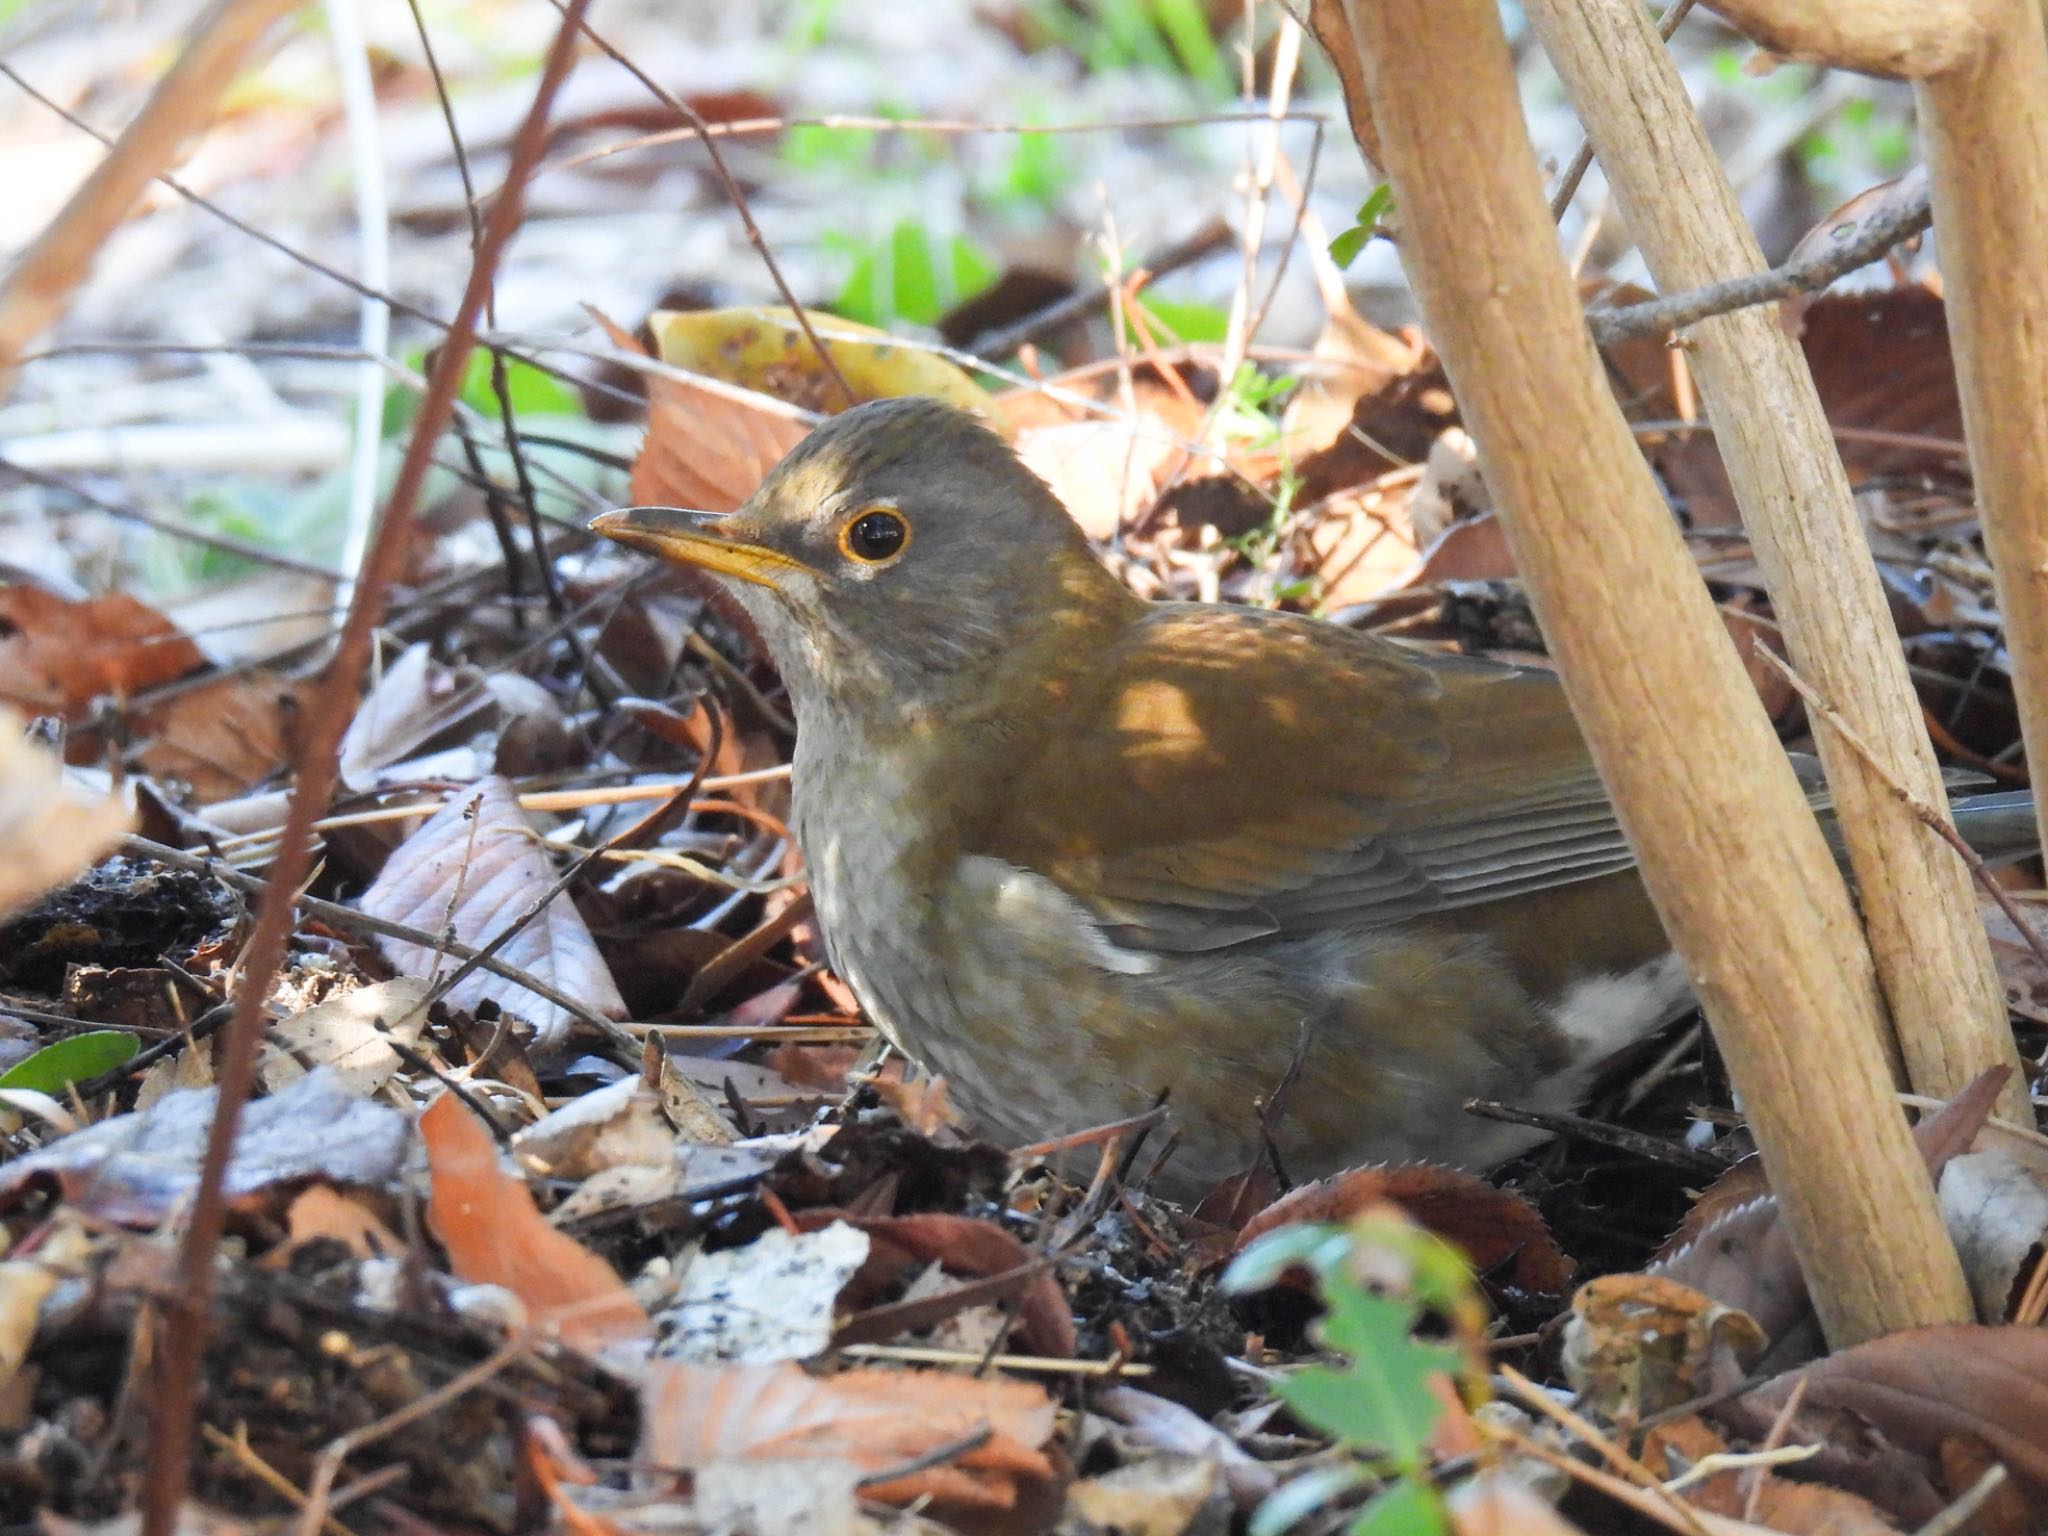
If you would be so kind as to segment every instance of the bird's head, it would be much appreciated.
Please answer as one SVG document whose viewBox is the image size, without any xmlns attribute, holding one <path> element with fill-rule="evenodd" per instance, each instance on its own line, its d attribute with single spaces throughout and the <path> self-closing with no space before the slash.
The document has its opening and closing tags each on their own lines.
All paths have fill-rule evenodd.
<svg viewBox="0 0 2048 1536">
<path fill-rule="evenodd" d="M 609 539 L 714 573 L 755 620 L 802 711 L 836 702 L 918 711 L 946 708 L 1009 655 L 1057 644 L 1061 635 L 1134 601 L 1098 562 L 1058 501 L 999 437 L 963 411 L 928 398 L 896 398 L 856 406 L 822 424 L 785 457 L 739 510 L 724 516 L 659 508 L 632 508 L 599 514 L 589 526 Z"/>
</svg>

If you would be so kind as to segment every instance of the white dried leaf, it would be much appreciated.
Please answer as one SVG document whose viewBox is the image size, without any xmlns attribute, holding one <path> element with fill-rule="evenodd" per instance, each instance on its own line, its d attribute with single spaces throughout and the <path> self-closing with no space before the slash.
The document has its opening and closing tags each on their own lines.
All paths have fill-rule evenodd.
<svg viewBox="0 0 2048 1536">
<path fill-rule="evenodd" d="M 722 1361 L 755 1364 L 811 1358 L 826 1349 L 833 1331 L 834 1305 L 839 1292 L 868 1257 L 868 1235 L 841 1221 L 813 1233 L 793 1234 L 775 1226 L 744 1247 L 693 1257 L 682 1275 L 675 1300 L 653 1314 L 659 1334 L 654 1353 L 662 1357 L 700 1362 Z"/>
</svg>

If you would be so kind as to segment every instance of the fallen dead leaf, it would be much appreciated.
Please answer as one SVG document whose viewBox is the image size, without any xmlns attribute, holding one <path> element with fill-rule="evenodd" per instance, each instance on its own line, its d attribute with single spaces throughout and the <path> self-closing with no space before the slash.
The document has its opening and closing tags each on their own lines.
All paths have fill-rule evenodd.
<svg viewBox="0 0 2048 1536">
<path fill-rule="evenodd" d="M 886 1478 L 861 1484 L 864 1496 L 898 1505 L 929 1498 L 942 1515 L 950 1509 L 990 1515 L 1014 1511 L 1045 1498 L 1058 1481 L 1058 1466 L 1042 1449 L 1055 1428 L 1055 1405 L 1036 1384 L 920 1371 L 857 1370 L 815 1378 L 793 1364 L 739 1365 L 652 1361 L 643 1390 L 643 1461 L 668 1471 L 703 1471 L 733 1461 L 839 1462 L 850 1479 Z M 964 1447 L 957 1457 L 895 1477 L 886 1475 L 956 1443 Z"/>
<path fill-rule="evenodd" d="M 1795 1389 L 1803 1383 L 1804 1397 L 1786 1433 L 1791 1440 L 1826 1439 L 1825 1415 L 1846 1410 L 1894 1445 L 1932 1462 L 1938 1460 L 1944 1439 L 1965 1435 L 1981 1441 L 2037 1501 L 2048 1499 L 2048 1331 L 2032 1327 L 1962 1325 L 1901 1331 L 1837 1353 L 1777 1377 L 1756 1390 L 1713 1409 L 1712 1417 L 1753 1438 L 1767 1433 Z"/>
<path fill-rule="evenodd" d="M 125 697 L 185 675 L 204 664 L 198 648 L 163 614 L 134 598 L 117 592 L 75 603 L 32 584 L 0 585 L 0 702 L 11 703 L 31 713 L 78 716 L 99 696 Z"/>
<path fill-rule="evenodd" d="M 1259 1212 L 1240 1230 L 1235 1251 L 1241 1251 L 1266 1232 L 1291 1223 L 1344 1222 L 1385 1201 L 1395 1204 L 1417 1224 L 1460 1249 L 1481 1274 L 1503 1271 L 1505 1279 L 1531 1293 L 1563 1294 L 1575 1265 L 1558 1246 L 1535 1209 L 1520 1197 L 1456 1169 L 1419 1165 L 1355 1169 L 1300 1187 Z"/>
<path fill-rule="evenodd" d="M 214 1112 L 218 1091 L 208 1088 L 167 1093 L 148 1110 L 123 1114 L 85 1128 L 0 1167 L 0 1202 L 12 1204 L 32 1185 L 52 1185 L 66 1200 L 104 1222 L 150 1228 L 184 1207 L 196 1189 L 199 1165 Z M 409 1122 L 396 1110 L 356 1097 L 330 1072 L 316 1069 L 273 1096 L 253 1101 L 246 1110 L 222 1186 L 232 1206 L 244 1211 L 267 1201 L 276 1189 L 315 1181 L 377 1188 L 393 1186 L 404 1164 Z"/>
<path fill-rule="evenodd" d="M 348 1091 L 367 1098 L 384 1085 L 400 1067 L 402 1058 L 391 1042 L 414 1046 L 426 1026 L 427 984 L 414 978 L 402 977 L 349 990 L 277 1023 L 266 1032 L 259 1072 L 264 1086 L 274 1092 L 319 1066 L 329 1068 Z"/>
<path fill-rule="evenodd" d="M 435 933 L 447 931 L 462 944 L 481 949 L 547 891 L 554 879 L 552 867 L 507 781 L 492 775 L 478 782 L 471 794 L 456 797 L 393 852 L 379 876 L 357 903 L 364 912 Z M 627 1012 L 609 970 L 571 900 L 559 897 L 501 949 L 499 957 L 612 1018 Z M 560 1046 L 574 1021 L 567 1012 L 507 978 L 479 969 L 445 995 L 449 1007 L 473 1011 L 487 1000 L 534 1024 L 538 1050 Z M 430 947 L 380 936 L 379 952 L 400 973 L 430 979 L 453 964 Z"/>
<path fill-rule="evenodd" d="M 1019 1273 L 1038 1262 L 1039 1256 L 1009 1233 L 985 1220 L 936 1212 L 887 1217 L 861 1217 L 838 1209 L 802 1211 L 795 1219 L 806 1230 L 842 1220 L 866 1233 L 873 1243 L 868 1258 L 844 1294 L 844 1306 L 856 1312 L 882 1304 L 924 1266 L 937 1264 L 954 1276 L 974 1281 Z M 1022 1282 L 1015 1298 L 1018 1347 L 1030 1353 L 1065 1358 L 1073 1355 L 1077 1343 L 1070 1308 L 1055 1276 L 1046 1268 Z"/>
<path fill-rule="evenodd" d="M 80 794 L 67 784 L 65 767 L 55 754 L 27 741 L 21 721 L 11 710 L 0 708 L 0 918 L 75 877 L 114 845 L 133 825 L 133 811 L 118 797 Z"/>
<path fill-rule="evenodd" d="M 524 1180 L 502 1168 L 494 1139 L 455 1093 L 444 1091 L 419 1117 L 419 1130 L 427 1148 L 431 1172 L 428 1223 L 448 1254 L 451 1270 L 464 1281 L 501 1286 L 520 1299 L 536 1324 L 553 1329 L 568 1346 L 588 1354 L 651 1336 L 650 1319 L 607 1263 L 549 1224 L 540 1213 Z"/>
<path fill-rule="evenodd" d="M 871 1243 L 866 1235 L 842 1221 L 797 1234 L 773 1226 L 747 1245 L 688 1258 L 673 1299 L 655 1312 L 658 1357 L 685 1360 L 754 1363 L 807 1359 L 822 1354 L 833 1340 L 836 1298 L 867 1259 Z"/>
<path fill-rule="evenodd" d="M 1759 1356 L 1769 1341 L 1753 1319 L 1665 1276 L 1614 1273 L 1579 1287 L 1564 1332 L 1562 1362 L 1568 1381 L 1611 1421 L 1637 1421 L 1742 1381 L 1747 1363 Z"/>
</svg>

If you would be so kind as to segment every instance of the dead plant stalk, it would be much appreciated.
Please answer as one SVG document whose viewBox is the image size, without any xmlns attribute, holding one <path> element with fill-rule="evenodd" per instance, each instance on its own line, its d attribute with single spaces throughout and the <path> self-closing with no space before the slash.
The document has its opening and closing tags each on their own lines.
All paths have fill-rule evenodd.
<svg viewBox="0 0 2048 1536">
<path fill-rule="evenodd" d="M 1745 1103 L 1826 1333 L 1839 1346 L 1905 1327 L 1969 1319 L 1972 1303 L 1927 1176 L 1892 1094 L 1876 980 L 1843 880 L 1605 379 L 1550 221 L 1498 12 L 1490 0 L 1346 0 L 1344 34 L 1323 41 L 1349 52 L 1355 127 L 1389 177 L 1402 215 L 1403 253 L 1424 320 L 1448 372 L 1572 703 Z M 1458 101 L 1460 132 L 1442 132 L 1442 102 Z"/>
<path fill-rule="evenodd" d="M 335 654 L 308 703 L 281 849 L 258 908 L 233 1015 L 223 1034 L 218 1059 L 219 1096 L 187 1228 L 181 1239 L 174 1286 L 161 1302 L 173 1325 L 165 1328 L 150 1390 L 152 1434 L 143 1503 L 143 1536 L 173 1536 L 186 1492 L 196 1389 L 207 1338 L 216 1249 L 225 1219 L 223 1182 L 260 1045 L 267 996 L 282 964 L 294 914 L 293 895 L 310 867 L 314 843 L 308 829 L 327 808 L 336 781 L 340 741 L 356 707 L 373 631 L 403 562 L 419 497 L 437 441 L 452 419 L 456 389 L 475 344 L 475 328 L 499 258 L 523 216 L 522 188 L 546 146 L 549 108 L 574 59 L 577 31 L 587 0 L 571 0 L 547 56 L 534 100 L 514 139 L 503 188 L 493 204 L 451 329 L 435 357 L 424 398 L 388 503 L 370 544 Z"/>
<path fill-rule="evenodd" d="M 1827 732 L 1818 741 L 1859 893 L 1870 946 L 1908 1080 L 1920 1093 L 1947 1098 L 1992 1066 L 2012 1067 L 2000 1108 L 2008 1116 L 2024 1113 L 2025 1085 L 1987 938 L 1979 919 L 1968 870 L 1887 786 L 1898 782 L 1919 802 L 1946 811 L 1946 792 L 1851 489 L 1804 356 L 1769 308 L 1748 308 L 1689 327 L 1687 352 L 1791 655 L 1869 748 L 1870 761 Z M 1666 49 L 1638 0 L 1528 0 L 1527 13 L 1580 116 L 1659 288 L 1671 293 L 1758 271 L 1765 261 Z"/>
</svg>

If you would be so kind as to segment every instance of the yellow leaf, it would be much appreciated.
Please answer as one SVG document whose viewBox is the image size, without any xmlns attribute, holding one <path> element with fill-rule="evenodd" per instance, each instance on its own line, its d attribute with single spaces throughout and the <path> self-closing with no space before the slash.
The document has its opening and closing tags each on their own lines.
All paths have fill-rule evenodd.
<svg viewBox="0 0 2048 1536">
<path fill-rule="evenodd" d="M 760 307 L 687 312 L 656 311 L 648 321 L 662 362 L 822 412 L 840 411 L 849 403 L 823 366 L 791 309 Z M 910 395 L 930 396 L 993 417 L 993 398 L 963 370 L 936 354 L 912 348 L 882 331 L 833 316 L 813 313 L 810 321 L 859 401 Z"/>
</svg>

